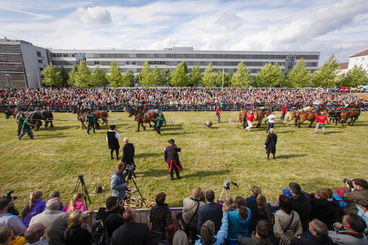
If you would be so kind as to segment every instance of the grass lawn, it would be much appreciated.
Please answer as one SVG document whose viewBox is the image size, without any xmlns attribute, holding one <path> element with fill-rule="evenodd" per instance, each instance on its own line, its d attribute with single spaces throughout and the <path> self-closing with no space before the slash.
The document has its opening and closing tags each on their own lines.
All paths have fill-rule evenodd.
<svg viewBox="0 0 368 245">
<path fill-rule="evenodd" d="M 153 129 L 147 127 L 147 131 L 136 132 L 137 124 L 125 113 L 110 113 L 110 122 L 114 120 L 121 135 L 121 147 L 123 137 L 128 137 L 136 148 L 137 183 L 148 202 L 153 202 L 156 194 L 162 191 L 167 193 L 167 201 L 170 206 L 181 206 L 184 198 L 190 194 L 193 187 L 200 187 L 205 190 L 212 188 L 219 197 L 225 179 L 229 179 L 239 184 L 239 188 L 231 187 L 232 196 L 242 195 L 246 197 L 250 195 L 250 190 L 253 185 L 260 185 L 267 200 L 276 200 L 282 189 L 287 187 L 289 181 L 295 181 L 301 184 L 303 191 L 312 192 L 324 187 L 336 188 L 343 185 L 343 178 L 367 178 L 368 113 L 364 112 L 353 127 L 330 124 L 327 128 L 327 135 L 322 135 L 321 129 L 317 136 L 306 124 L 300 129 L 277 122 L 275 128 L 278 138 L 276 160 L 267 161 L 263 145 L 266 138 L 265 127 L 246 132 L 236 124 L 228 122 L 237 120 L 238 112 L 222 112 L 222 124 L 215 123 L 210 129 L 203 124 L 208 120 L 218 121 L 214 112 L 164 112 L 168 124 L 162 128 L 162 134 L 158 135 Z M 105 138 L 107 127 L 102 130 L 97 130 L 95 134 L 87 135 L 78 122 L 75 114 L 61 113 L 54 113 L 54 118 L 68 121 L 55 121 L 55 127 L 46 129 L 42 127 L 38 132 L 34 132 L 35 139 L 31 141 L 26 134 L 20 142 L 16 137 L 17 125 L 13 118 L 7 120 L 1 115 L 0 122 L 0 193 L 4 194 L 8 190 L 13 189 L 18 197 L 16 204 L 18 209 L 22 209 L 26 203 L 31 192 L 35 190 L 41 190 L 46 200 L 51 191 L 58 190 L 62 193 L 62 200 L 64 204 L 68 203 L 72 195 L 79 174 L 83 174 L 89 193 L 99 184 L 108 190 L 104 193 L 91 196 L 92 208 L 96 209 L 104 204 L 105 199 L 110 195 L 110 180 L 112 171 L 117 161 L 111 160 Z M 163 150 L 169 138 L 173 138 L 183 151 L 179 154 L 184 168 L 181 180 L 170 181 L 167 166 L 163 159 Z"/>
</svg>

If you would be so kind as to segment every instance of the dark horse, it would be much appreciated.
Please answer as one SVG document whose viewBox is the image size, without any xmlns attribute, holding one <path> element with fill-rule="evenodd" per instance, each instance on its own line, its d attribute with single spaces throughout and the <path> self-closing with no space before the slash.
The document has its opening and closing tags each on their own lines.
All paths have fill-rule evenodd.
<svg viewBox="0 0 368 245">
<path fill-rule="evenodd" d="M 361 101 L 360 103 L 352 104 L 351 104 L 345 109 L 341 110 L 340 115 L 341 121 L 340 121 L 342 125 L 350 118 L 351 120 L 348 124 L 348 125 L 353 126 L 355 122 L 358 118 L 360 115 L 361 109 L 364 105 Z"/>
<path fill-rule="evenodd" d="M 87 114 L 92 110 L 87 107 L 81 106 L 83 107 L 78 108 L 74 108 L 72 112 L 77 114 L 77 120 L 81 122 L 82 129 L 86 129 L 88 127 L 84 124 L 88 122 L 87 115 Z M 99 129 L 101 128 L 98 122 L 99 117 L 94 113 L 95 119 L 96 128 Z"/>
<path fill-rule="evenodd" d="M 155 126 L 155 120 L 159 115 L 159 111 L 157 110 L 148 110 L 147 112 L 141 111 L 139 111 L 133 108 L 129 108 L 128 110 L 129 116 L 130 117 L 134 115 L 136 120 L 138 124 L 137 130 L 139 133 L 140 129 L 140 127 L 141 125 L 143 129 L 146 130 L 146 128 L 143 123 L 148 123 L 150 127 L 152 127 L 151 123 L 152 121 Z"/>
<path fill-rule="evenodd" d="M 45 127 L 48 127 L 49 122 L 50 123 L 50 127 L 54 127 L 53 122 L 53 113 L 50 111 L 43 110 L 27 111 L 20 111 L 16 109 L 9 109 L 5 111 L 6 119 L 8 119 L 12 114 L 17 121 L 18 121 L 22 114 L 26 114 L 25 115 L 31 123 L 31 124 L 35 125 L 35 131 L 39 130 L 39 129 L 42 125 L 42 121 L 45 121 Z"/>
</svg>

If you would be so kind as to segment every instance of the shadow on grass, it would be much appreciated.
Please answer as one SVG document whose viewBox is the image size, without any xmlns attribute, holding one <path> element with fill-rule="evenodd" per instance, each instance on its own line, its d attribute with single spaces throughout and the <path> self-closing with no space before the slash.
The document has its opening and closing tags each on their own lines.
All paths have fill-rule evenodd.
<svg viewBox="0 0 368 245">
<path fill-rule="evenodd" d="M 342 131 L 326 131 L 326 134 L 331 134 L 344 133 Z"/>
<path fill-rule="evenodd" d="M 77 128 L 81 126 L 79 125 L 73 125 L 61 126 L 57 126 L 55 125 L 54 127 L 50 128 L 51 127 L 46 128 L 42 128 L 43 130 L 41 131 L 45 130 L 54 131 L 63 130 L 67 130 L 73 128 Z"/>
<path fill-rule="evenodd" d="M 182 126 L 178 126 L 172 127 L 165 126 L 160 129 L 167 131 L 182 130 L 183 129 Z"/>
<path fill-rule="evenodd" d="M 281 155 L 277 156 L 276 154 L 276 159 L 287 159 L 300 157 L 307 156 L 307 154 L 288 154 L 286 155 Z"/>
<path fill-rule="evenodd" d="M 181 132 L 166 133 L 165 131 L 161 131 L 162 135 L 165 136 L 170 136 L 185 135 L 191 134 L 193 133 L 183 131 Z"/>
<path fill-rule="evenodd" d="M 163 155 L 162 151 L 161 153 L 143 153 L 135 155 L 135 158 L 141 158 L 152 157 L 163 156 Z"/>
<path fill-rule="evenodd" d="M 222 175 L 230 173 L 230 170 L 221 170 L 213 171 L 215 170 L 206 171 L 202 171 L 198 170 L 197 172 L 186 175 L 183 175 L 184 178 L 199 177 L 205 177 L 209 176 Z"/>
<path fill-rule="evenodd" d="M 137 174 L 137 177 L 156 177 L 169 176 L 169 173 L 167 168 L 163 169 L 160 169 L 146 170 L 142 172 L 139 171 L 135 174 Z"/>
<path fill-rule="evenodd" d="M 291 130 L 287 131 L 280 131 L 276 132 L 277 134 L 284 133 L 293 133 L 296 131 L 294 130 Z"/>
</svg>

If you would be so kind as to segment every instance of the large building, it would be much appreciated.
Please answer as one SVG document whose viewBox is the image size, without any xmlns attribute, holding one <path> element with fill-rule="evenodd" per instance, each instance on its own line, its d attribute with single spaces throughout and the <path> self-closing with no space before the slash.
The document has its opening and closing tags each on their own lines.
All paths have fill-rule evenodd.
<svg viewBox="0 0 368 245">
<path fill-rule="evenodd" d="M 43 69 L 49 65 L 48 50 L 40 47 L 34 46 L 30 43 L 25 41 L 19 40 L 0 39 L 0 87 L 30 88 L 37 88 L 41 86 L 42 82 L 41 73 Z"/>
<path fill-rule="evenodd" d="M 123 73 L 130 69 L 136 74 L 140 72 L 143 65 L 146 61 L 150 64 L 152 68 L 156 66 L 161 69 L 167 68 L 172 72 L 180 62 L 185 61 L 188 67 L 189 73 L 194 66 L 199 65 L 202 72 L 207 68 L 211 62 L 214 70 L 224 70 L 226 73 L 230 71 L 235 72 L 239 63 L 243 62 L 250 71 L 252 75 L 256 75 L 263 66 L 268 63 L 274 64 L 278 63 L 285 74 L 289 72 L 298 60 L 303 58 L 308 69 L 312 72 L 316 70 L 319 62 L 320 52 L 274 51 L 217 51 L 195 50 L 191 47 L 175 47 L 162 50 L 104 50 L 46 49 L 34 46 L 30 43 L 23 41 L 0 39 L 0 87 L 39 87 L 42 83 L 41 70 L 51 62 L 59 68 L 62 66 L 69 72 L 72 68 L 74 64 L 78 64 L 81 60 L 85 60 L 91 71 L 96 65 L 108 72 L 111 62 L 115 61 Z"/>
<path fill-rule="evenodd" d="M 349 57 L 349 61 L 348 70 L 350 70 L 355 66 L 359 67 L 360 66 L 368 72 L 368 49 L 366 50 L 365 50 Z"/>
</svg>

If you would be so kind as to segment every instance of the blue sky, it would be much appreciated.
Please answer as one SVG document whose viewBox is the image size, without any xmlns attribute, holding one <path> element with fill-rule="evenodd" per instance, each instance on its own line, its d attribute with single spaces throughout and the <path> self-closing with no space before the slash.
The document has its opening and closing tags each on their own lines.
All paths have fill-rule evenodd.
<svg viewBox="0 0 368 245">
<path fill-rule="evenodd" d="M 161 49 L 174 46 L 188 46 L 203 50 L 286 51 L 321 51 L 320 64 L 334 53 L 340 62 L 347 61 L 349 56 L 368 48 L 368 0 L 280 0 L 228 1 L 224 0 L 202 1 L 198 0 L 160 1 L 134 0 L 121 1 L 115 0 L 73 0 L 10 0 L 0 0 L 0 37 L 30 41 L 35 45 L 50 48 L 130 49 Z"/>
</svg>

